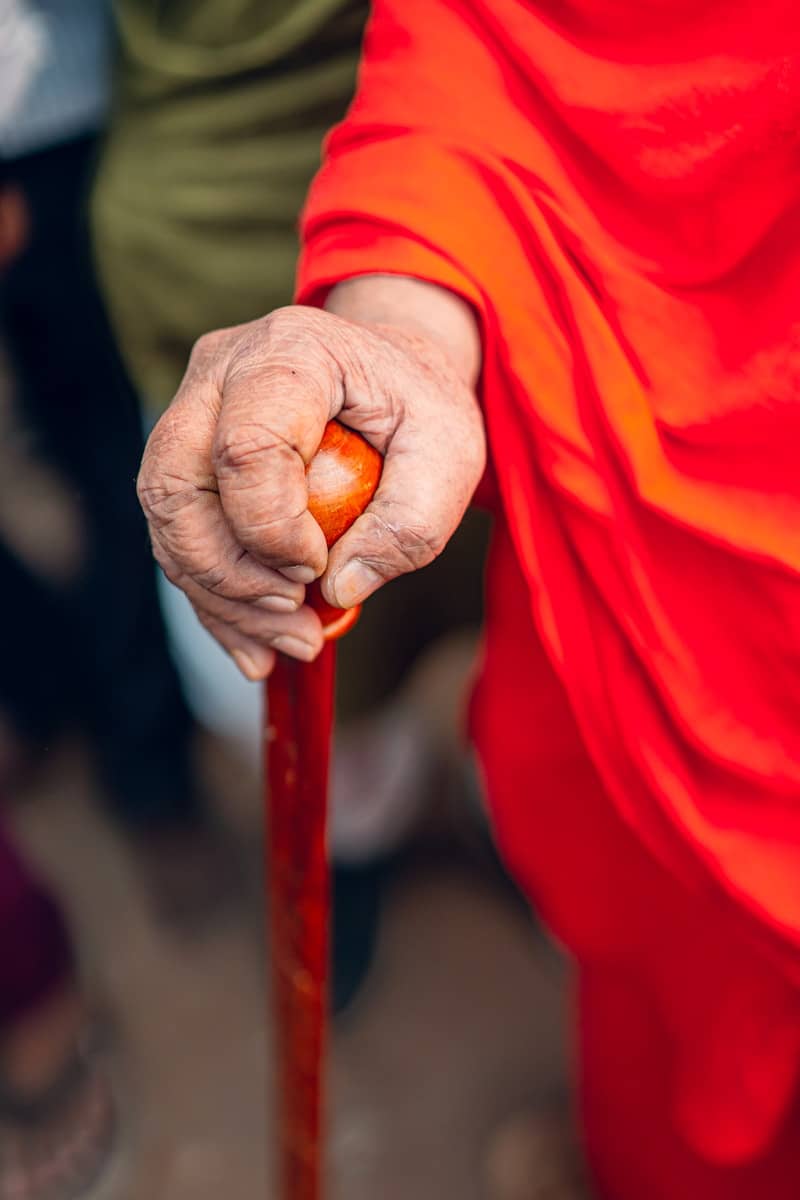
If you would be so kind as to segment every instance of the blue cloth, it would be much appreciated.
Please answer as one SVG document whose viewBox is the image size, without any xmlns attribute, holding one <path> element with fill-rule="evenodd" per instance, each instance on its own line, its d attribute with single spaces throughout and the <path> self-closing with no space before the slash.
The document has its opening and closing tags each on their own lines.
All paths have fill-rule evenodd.
<svg viewBox="0 0 800 1200">
<path fill-rule="evenodd" d="M 113 28 L 109 0 L 31 0 L 23 6 L 39 25 L 43 42 L 39 61 L 22 99 L 13 112 L 0 121 L 0 158 L 13 158 L 49 148 L 69 139 L 97 131 L 103 126 L 108 111 L 113 47 Z"/>
</svg>

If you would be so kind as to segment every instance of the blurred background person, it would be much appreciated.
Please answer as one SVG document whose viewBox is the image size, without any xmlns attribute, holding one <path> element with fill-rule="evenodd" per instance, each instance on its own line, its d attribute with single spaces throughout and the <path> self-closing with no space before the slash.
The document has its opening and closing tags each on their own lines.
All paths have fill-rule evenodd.
<svg viewBox="0 0 800 1200">
<path fill-rule="evenodd" d="M 115 1134 L 115 1113 L 111 1087 L 92 1041 L 91 1015 L 79 983 L 72 943 L 63 915 L 53 896 L 16 850 L 4 828 L 0 827 L 0 1197 L 4 1200 L 76 1200 L 94 1183 L 108 1162 Z M 0 0 L 0 123 L 11 119 L 47 50 L 44 32 L 32 13 L 14 0 Z M 7 178 L 0 163 L 0 279 L 23 249 L 27 224 L 21 196 Z M 17 629 L 17 614 L 13 614 L 13 628 Z"/>
<path fill-rule="evenodd" d="M 497 530 L 489 564 L 485 663 L 471 709 L 498 841 L 511 868 L 573 957 L 575 1082 L 583 1138 L 598 1195 L 617 1199 L 796 1200 L 800 1166 L 800 891 L 800 732 L 797 721 L 800 592 L 797 365 L 800 322 L 800 26 L 786 0 L 716 5 L 519 4 L 517 0 L 375 1 L 357 101 L 333 138 L 307 204 L 299 306 L 208 336 L 146 453 L 139 484 L 160 562 L 183 582 L 224 643 L 244 652 L 250 677 L 267 676 L 276 647 L 306 660 L 321 649 L 321 624 L 307 607 L 273 621 L 268 603 L 304 565 L 330 602 L 360 604 L 383 583 L 433 558 L 460 519 L 483 468 L 486 432 L 498 482 Z M 383 478 L 367 511 L 328 553 L 320 529 L 302 506 L 302 470 L 332 413 L 363 432 L 386 457 Z M 225 565 L 225 596 L 207 591 L 215 565 Z M 242 613 L 245 588 L 258 606 Z"/>
<path fill-rule="evenodd" d="M 213 861 L 220 842 L 199 787 L 162 791 L 158 778 L 176 778 L 195 730 L 176 689 L 147 575 L 139 575 L 141 528 L 126 506 L 141 446 L 139 403 L 154 416 L 166 402 L 205 323 L 239 321 L 291 298 L 296 248 L 295 221 L 327 127 L 343 114 L 352 91 L 365 3 L 232 4 L 88 4 L 29 4 L 48 49 L 37 84 L 17 120 L 2 124 L 5 163 L 16 182 L 1 210 L 5 226 L 27 231 L 28 283 L 14 270 L 17 341 L 4 319 L 3 339 L 13 353 L 15 400 L 27 427 L 29 514 L 6 471 L 0 502 L 0 563 L 8 623 L 32 634 L 6 639 L 0 685 L 5 723 L 0 771 L 9 780 L 75 718 L 91 734 L 118 826 L 135 834 L 163 913 L 197 912 L 198 882 L 218 886 L 228 868 Z M 332 840 L 338 858 L 336 1007 L 351 1001 L 369 961 L 389 857 L 442 804 L 464 808 L 464 759 L 460 733 L 463 684 L 471 666 L 481 595 L 479 518 L 438 568 L 400 584 L 371 606 L 343 649 L 341 707 L 347 719 L 337 755 Z M 72 819 L 71 779 L 64 778 L 64 825 L 50 825 L 48 802 L 28 808 L 47 870 L 69 902 L 80 954 L 113 997 L 158 1134 L 140 1148 L 147 1176 L 164 1127 L 184 1129 L 186 1144 L 172 1143 L 175 1174 L 191 1176 L 195 1152 L 240 1161 L 242 1151 L 218 1114 L 198 1143 L 195 1121 L 197 1071 L 218 1082 L 236 1037 L 247 1037 L 247 978 L 238 973 L 223 999 L 210 976 L 227 974 L 241 922 L 166 965 L 172 947 L 145 954 L 120 862 L 93 817 Z M 78 1195 L 107 1160 L 114 1124 L 111 1096 L 88 1038 L 90 1024 L 62 914 L 40 881 L 0 837 L 0 937 L 8 910 L 17 939 L 5 965 L 22 962 L 18 946 L 40 948 L 29 982 L 19 976 L 0 992 L 36 994 L 14 1004 L 20 1020 L 8 1018 L 9 1080 L 47 1101 L 0 1125 L 12 1170 L 0 1180 L 0 1200 Z M 170 628 L 195 716 L 257 751 L 260 689 L 244 683 L 164 587 Z M 423 1003 L 413 1018 L 387 1012 L 387 994 L 420 985 L 411 961 L 397 963 L 398 989 L 377 970 L 364 1009 L 404 1062 L 431 1026 Z M 429 872 L 443 889 L 445 929 L 457 961 L 461 921 L 475 937 L 473 912 L 447 900 L 464 865 L 450 847 L 441 859 L 435 845 L 398 878 L 397 897 Z M 87 244 L 84 207 L 101 156 L 95 203 L 99 254 L 134 389 L 111 339 Z M 421 973 L 435 992 L 473 995 L 464 1017 L 480 1025 L 481 1000 L 443 969 L 438 950 Z M 479 1092 L 490 1124 L 496 1120 L 491 1062 L 506 1062 L 502 1046 L 481 1035 L 486 1052 Z M 115 103 L 108 98 L 113 12 L 119 13 L 120 86 Z M 519 914 L 502 893 L 489 930 L 513 926 Z M 141 1194 L 177 1197 L 175 1177 L 156 1174 Z M 195 1011 L 201 994 L 214 1012 L 201 1036 L 182 1008 Z M 478 872 L 467 869 L 462 894 L 481 906 Z M 383 945 L 416 937 L 407 913 Z M 67 1073 L 77 1088 L 57 1088 L 65 1104 L 50 1104 L 50 1084 Z M 57 470 L 58 484 L 42 517 L 47 466 Z M 29 515 L 45 529 L 44 548 L 23 533 Z M 65 877 L 51 869 L 66 827 Z M 386 1103 L 392 1088 L 369 1084 L 368 1102 Z M 86 880 L 84 902 L 75 905 L 76 875 Z M 232 1105 L 237 1136 L 248 1114 Z M 112 675 L 116 691 L 102 699 Z"/>
<path fill-rule="evenodd" d="M 291 298 L 297 252 L 296 222 L 305 191 L 319 162 L 323 134 L 343 114 L 352 94 L 366 5 L 362 0 L 272 0 L 255 6 L 247 0 L 212 0 L 156 6 L 137 0 L 121 0 L 113 6 L 118 25 L 119 57 L 114 112 L 94 182 L 92 208 L 95 248 L 103 286 L 119 343 L 151 423 L 173 396 L 194 342 L 211 320 L 233 325 Z M 258 692 L 245 686 L 201 630 L 175 590 L 164 587 L 168 616 L 193 705 L 210 721 L 254 749 L 258 744 Z"/>
<path fill-rule="evenodd" d="M 95 247 L 104 288 L 123 354 L 149 413 L 157 416 L 177 389 L 194 341 L 208 328 L 234 325 L 291 301 L 298 248 L 297 219 L 327 131 L 343 116 L 352 96 L 367 5 L 363 0 L 274 0 L 255 6 L 247 0 L 204 0 L 158 7 L 138 0 L 118 0 L 119 72 L 114 114 L 95 178 L 92 206 Z M 350 998 L 369 958 L 388 859 L 406 840 L 450 777 L 458 794 L 465 768 L 455 731 L 480 619 L 485 519 L 472 514 L 440 563 L 377 598 L 341 649 L 339 712 L 344 726 L 334 755 L 332 845 L 337 861 L 337 1003 Z M 200 719 L 246 746 L 255 762 L 260 752 L 260 689 L 247 682 L 199 624 L 183 594 L 162 580 L 162 598 L 188 695 Z M 445 696 L 452 720 L 437 718 L 433 705 Z"/>
<path fill-rule="evenodd" d="M 0 544 L 0 581 L 6 606 L 14 611 L 16 636 L 5 646 L 0 673 L 0 713 L 6 728 L 0 773 L 33 758 L 46 742 L 76 719 L 88 734 L 99 765 L 111 813 L 132 838 L 163 914 L 179 919 L 214 902 L 230 881 L 231 867 L 223 841 L 217 835 L 192 759 L 195 727 L 169 654 L 145 532 L 131 486 L 143 445 L 139 401 L 118 353 L 95 279 L 88 234 L 87 199 L 101 132 L 108 118 L 114 40 L 110 7 L 102 0 L 42 0 L 27 7 L 41 34 L 42 56 L 22 102 L 0 128 L 0 155 L 25 237 L 0 286 L 0 336 L 7 352 L 13 401 L 30 436 L 33 455 L 52 468 L 79 516 L 82 550 L 59 574 L 29 563 L 6 538 Z M 62 551 L 53 532 L 52 559 Z"/>
<path fill-rule="evenodd" d="M 352 91 L 365 3 L 169 4 L 122 3 L 108 8 L 119 16 L 120 87 L 109 107 L 108 64 L 114 47 L 106 9 L 81 3 L 33 5 L 50 40 L 49 76 L 70 74 L 70 40 L 92 91 L 101 77 L 101 98 L 82 133 L 64 134 L 70 105 L 64 96 L 50 106 L 58 136 L 24 148 L 19 142 L 34 100 L 7 132 L 9 165 L 18 175 L 40 158 L 42 192 L 49 184 L 64 246 L 54 234 L 26 293 L 30 321 L 45 303 L 38 330 L 56 376 L 50 337 L 87 293 L 64 283 L 74 273 L 94 297 L 84 316 L 96 341 L 88 369 L 88 336 L 71 328 L 83 350 L 58 398 L 78 431 L 94 430 L 87 457 L 109 445 L 108 489 L 133 481 L 141 436 L 134 406 L 144 401 L 148 423 L 169 399 L 196 337 L 209 322 L 232 323 L 291 299 L 296 249 L 295 221 L 326 130 L 344 112 Z M 389 878 L 396 879 L 380 960 L 357 1012 L 339 1026 L 337 1052 L 352 1060 L 363 1094 L 340 1095 L 347 1175 L 364 1190 L 384 1159 L 403 1160 L 403 1114 L 412 1138 L 434 1134 L 416 1169 L 438 1197 L 440 1157 L 462 1164 L 452 1127 L 440 1139 L 435 1129 L 436 1093 L 409 1112 L 398 1069 L 428 1058 L 443 1087 L 458 1091 L 478 1149 L 512 1099 L 552 1088 L 552 1063 L 519 1052 L 519 1018 L 536 1002 L 536 974 L 516 941 L 520 912 L 485 872 L 437 840 L 394 876 L 386 861 L 427 818 L 443 807 L 464 808 L 464 758 L 460 735 L 463 682 L 471 667 L 481 594 L 480 518 L 439 565 L 377 598 L 343 648 L 341 708 L 346 718 L 337 759 L 332 839 L 338 858 L 336 1003 L 340 1009 L 355 996 L 372 950 L 379 902 Z M 240 1167 L 251 1183 L 230 1194 L 250 1194 L 257 1183 L 263 1124 L 252 1119 L 263 1091 L 258 1050 L 263 1029 L 263 999 L 248 922 L 231 923 L 181 956 L 141 918 L 123 863 L 93 814 L 73 815 L 73 780 L 49 798 L 38 788 L 20 823 L 68 904 L 80 954 L 113 1002 L 143 1095 L 142 1140 L 136 1150 L 147 1181 L 124 1194 L 174 1198 L 218 1193 Z M 108 605 L 121 600 L 129 637 L 141 628 L 121 587 L 148 590 L 124 539 L 137 527 L 111 515 L 128 511 L 122 491 L 108 501 L 104 544 L 119 590 L 102 578 L 82 613 L 98 602 L 98 648 L 89 617 L 76 621 L 73 594 L 89 563 L 102 561 L 94 527 L 106 514 L 101 500 L 84 500 L 86 461 L 62 467 L 51 413 L 38 422 L 33 386 L 15 395 L 27 425 L 32 458 L 57 467 L 61 486 L 47 512 L 44 554 L 25 541 L 19 501 L 0 499 L 0 542 L 7 613 L 21 612 L 38 640 L 8 639 L 0 681 L 14 732 L 0 755 L 5 776 L 76 717 L 94 735 L 91 658 L 117 654 L 115 721 L 121 720 L 131 658 L 117 652 L 127 639 L 107 633 Z M 258 751 L 260 689 L 242 681 L 166 588 L 169 626 L 195 717 Z M 136 845 L 166 845 L 161 880 L 171 888 L 188 830 L 210 830 L 205 815 L 161 823 L 154 790 L 129 787 L 126 800 L 109 788 L 122 828 L 137 831 Z M 21 878 L 35 908 L 44 896 L 58 934 L 44 956 L 48 993 L 68 996 L 60 1012 L 84 1012 L 63 919 L 35 876 L 22 866 L 3 871 L 0 844 L 0 878 Z M 483 1017 L 490 980 L 471 977 L 471 957 L 476 938 L 518 969 L 513 988 L 502 988 L 513 1020 L 493 1039 L 495 1010 Z M 133 389 L 110 390 L 126 373 L 112 345 L 86 246 L 84 202 L 101 156 L 95 196 L 96 246 Z M 92 1124 L 70 1100 L 71 1128 L 87 1140 L 91 1154 L 68 1186 L 77 1191 L 100 1164 L 109 1123 L 100 1106 Z M 28 1165 L 8 1185 L 38 1200 L 39 1120 L 23 1136 L 14 1124 L 11 1154 Z M 44 170 L 59 138 L 62 165 L 84 144 L 84 169 L 68 188 L 60 170 Z M 169 740 L 149 744 L 146 723 L 132 780 L 152 773 Z M 88 1023 L 80 1015 L 60 1042 L 35 1023 L 28 1045 L 71 1047 Z M 44 237 L 18 185 L 7 219 Z M 194 880 L 216 880 L 220 873 L 203 854 L 189 856 Z M 465 1061 L 453 1020 L 485 1053 Z M 88 398 L 75 392 L 75 377 L 102 381 Z M 36 474 L 30 509 L 42 506 L 46 476 Z M 14 920 L 29 946 L 31 928 L 15 905 Z M 388 1137 L 371 1115 L 383 1108 L 391 1114 Z M 85 20 L 99 21 L 100 37 L 75 31 Z M 145 606 L 163 648 L 163 630 L 148 600 Z M 372 1052 L 357 1040 L 373 1024 Z M 144 674 L 146 655 L 130 652 Z M 74 258 L 65 254 L 75 229 Z"/>
<path fill-rule="evenodd" d="M 51 893 L 22 858 L 0 827 L 0 1197 L 5 1200 L 78 1200 L 108 1165 L 116 1134 L 115 1105 L 111 1083 L 97 1042 L 91 1007 L 81 987 L 71 938 L 62 913 Z"/>
</svg>

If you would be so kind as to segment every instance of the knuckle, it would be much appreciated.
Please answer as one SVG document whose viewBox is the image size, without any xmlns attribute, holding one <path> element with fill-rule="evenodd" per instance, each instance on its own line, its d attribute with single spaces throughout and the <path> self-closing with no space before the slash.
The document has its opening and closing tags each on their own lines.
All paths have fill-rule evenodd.
<svg viewBox="0 0 800 1200">
<path fill-rule="evenodd" d="M 318 389 L 325 391 L 330 387 L 333 370 L 329 351 L 332 333 L 330 314 L 298 306 L 289 306 L 276 310 L 266 318 L 270 364 L 275 380 L 300 374 Z"/>
<path fill-rule="evenodd" d="M 298 317 L 298 310 L 295 306 L 287 305 L 273 310 L 265 319 L 264 323 L 267 330 L 273 334 L 280 334 L 286 331 L 292 331 L 297 327 Z"/>
<path fill-rule="evenodd" d="M 194 502 L 197 496 L 197 490 L 184 480 L 165 473 L 151 473 L 140 477 L 137 483 L 137 494 L 141 505 L 152 526 L 161 528 L 173 521 L 179 513 Z"/>
<path fill-rule="evenodd" d="M 218 330 L 213 331 L 209 331 L 199 336 L 193 344 L 190 356 L 190 362 L 196 363 L 199 360 L 205 360 L 217 353 L 226 331 Z"/>
<path fill-rule="evenodd" d="M 431 563 L 442 552 L 447 538 L 431 530 L 426 521 L 409 519 L 407 514 L 392 515 L 376 512 L 371 514 L 375 525 L 375 531 L 382 547 L 381 557 L 393 567 L 405 573 L 419 569 Z"/>
<path fill-rule="evenodd" d="M 467 440 L 468 455 L 473 475 L 478 479 L 486 467 L 488 450 L 485 432 L 481 417 L 477 415 L 474 424 L 474 429 L 471 436 Z"/>
<path fill-rule="evenodd" d="M 169 556 L 155 552 L 155 558 L 166 579 L 175 586 L 181 588 L 185 581 L 185 575 Z"/>
<path fill-rule="evenodd" d="M 260 377 L 268 370 L 270 358 L 274 355 L 276 346 L 295 343 L 303 326 L 294 309 L 288 306 L 276 310 L 242 328 L 233 348 L 228 373 L 229 377 L 237 375 L 241 378 L 256 372 Z"/>
<path fill-rule="evenodd" d="M 136 481 L 136 495 L 148 518 L 159 518 L 180 508 L 194 496 L 195 490 L 185 476 L 181 474 L 179 458 L 174 452 L 175 447 L 180 445 L 182 431 L 174 429 L 170 414 L 165 414 L 152 432 L 145 450 Z"/>
<path fill-rule="evenodd" d="M 279 635 L 280 630 L 276 628 L 275 623 L 257 611 L 246 610 L 238 615 L 234 621 L 235 627 L 240 634 L 256 642 L 263 644 L 268 644 L 270 640 Z"/>
<path fill-rule="evenodd" d="M 253 604 L 264 594 L 262 590 L 237 578 L 235 572 L 231 565 L 224 562 L 219 562 L 199 568 L 193 576 L 194 582 L 218 602 L 222 604 Z"/>
<path fill-rule="evenodd" d="M 149 468 L 143 464 L 138 474 L 136 481 L 136 493 L 139 503 L 147 513 L 153 501 L 153 484 Z"/>
<path fill-rule="evenodd" d="M 151 547 L 154 559 L 163 573 L 170 582 L 178 585 L 182 577 L 182 573 L 180 568 L 171 555 L 162 544 L 158 538 L 151 538 Z"/>
<path fill-rule="evenodd" d="M 416 570 L 429 564 L 444 550 L 445 538 L 436 536 L 426 529 L 409 525 L 402 525 L 393 530 L 395 551 L 408 565 L 409 569 Z"/>
<path fill-rule="evenodd" d="M 243 547 L 248 547 L 259 560 L 270 565 L 285 564 L 305 560 L 303 531 L 298 526 L 298 519 L 293 516 L 272 514 L 261 520 L 237 520 L 232 522 L 237 540 Z"/>
<path fill-rule="evenodd" d="M 253 423 L 237 423 L 236 425 L 220 428 L 213 449 L 213 465 L 217 475 L 235 475 L 256 466 L 262 465 L 267 454 L 283 445 L 282 441 L 264 425 Z"/>
<path fill-rule="evenodd" d="M 190 565 L 181 553 L 180 548 L 169 545 L 160 537 L 156 536 L 151 539 L 151 545 L 153 556 L 158 566 L 169 582 L 183 591 L 187 591 L 195 577 Z"/>
<path fill-rule="evenodd" d="M 148 465 L 142 467 L 137 478 L 136 491 L 140 505 L 148 516 L 154 516 L 160 513 L 171 497 L 172 492 L 158 472 Z"/>
<path fill-rule="evenodd" d="M 298 305 L 285 305 L 274 310 L 263 320 L 270 337 L 281 338 L 285 336 L 292 337 L 325 324 L 328 314 Z"/>
<path fill-rule="evenodd" d="M 223 563 L 216 563 L 205 566 L 201 566 L 196 569 L 193 575 L 194 582 L 205 590 L 216 595 L 227 596 L 229 589 L 229 570 Z"/>
</svg>

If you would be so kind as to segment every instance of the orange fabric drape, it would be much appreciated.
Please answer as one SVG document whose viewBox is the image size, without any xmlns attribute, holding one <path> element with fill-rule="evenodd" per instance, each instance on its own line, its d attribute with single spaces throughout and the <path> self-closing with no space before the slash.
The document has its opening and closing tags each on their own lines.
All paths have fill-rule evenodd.
<svg viewBox="0 0 800 1200">
<path fill-rule="evenodd" d="M 603 1058 L 600 1033 L 604 972 L 625 963 L 667 1047 L 662 1116 L 690 1153 L 728 1173 L 724 1198 L 752 1195 L 729 1174 L 769 1153 L 794 1101 L 800 1053 L 800 471 L 800 7 L 787 0 L 378 0 L 369 30 L 358 92 L 347 120 L 332 135 L 305 213 L 299 299 L 316 304 L 340 278 L 375 271 L 414 275 L 451 288 L 470 300 L 482 322 L 485 355 L 482 395 L 501 504 L 501 539 L 490 571 L 484 676 L 474 703 L 474 725 L 498 833 L 515 872 L 577 957 L 584 983 L 586 1070 Z M 545 770 L 535 748 L 540 681 L 551 670 L 568 700 L 562 712 L 577 776 Z M 679 1195 L 650 1179 L 648 1200 Z M 610 1171 L 618 1200 L 636 1195 Z M 503 655 L 511 626 L 518 653 Z"/>
</svg>

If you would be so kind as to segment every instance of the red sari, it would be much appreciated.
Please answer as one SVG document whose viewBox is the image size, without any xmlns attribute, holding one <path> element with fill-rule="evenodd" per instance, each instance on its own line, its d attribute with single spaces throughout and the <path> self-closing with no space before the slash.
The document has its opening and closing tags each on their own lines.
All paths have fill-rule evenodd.
<svg viewBox="0 0 800 1200">
<path fill-rule="evenodd" d="M 410 274 L 451 288 L 471 302 L 482 321 L 485 357 L 482 391 L 502 514 L 490 564 L 484 671 L 473 703 L 473 724 L 499 841 L 511 867 L 578 964 L 581 1092 L 586 1142 L 600 1194 L 620 1200 L 796 1200 L 800 1193 L 800 390 L 800 5 L 789 0 L 378 0 L 367 41 L 359 91 L 348 119 L 333 133 L 305 215 L 299 299 L 317 304 L 334 281 L 371 271 Z"/>
</svg>

